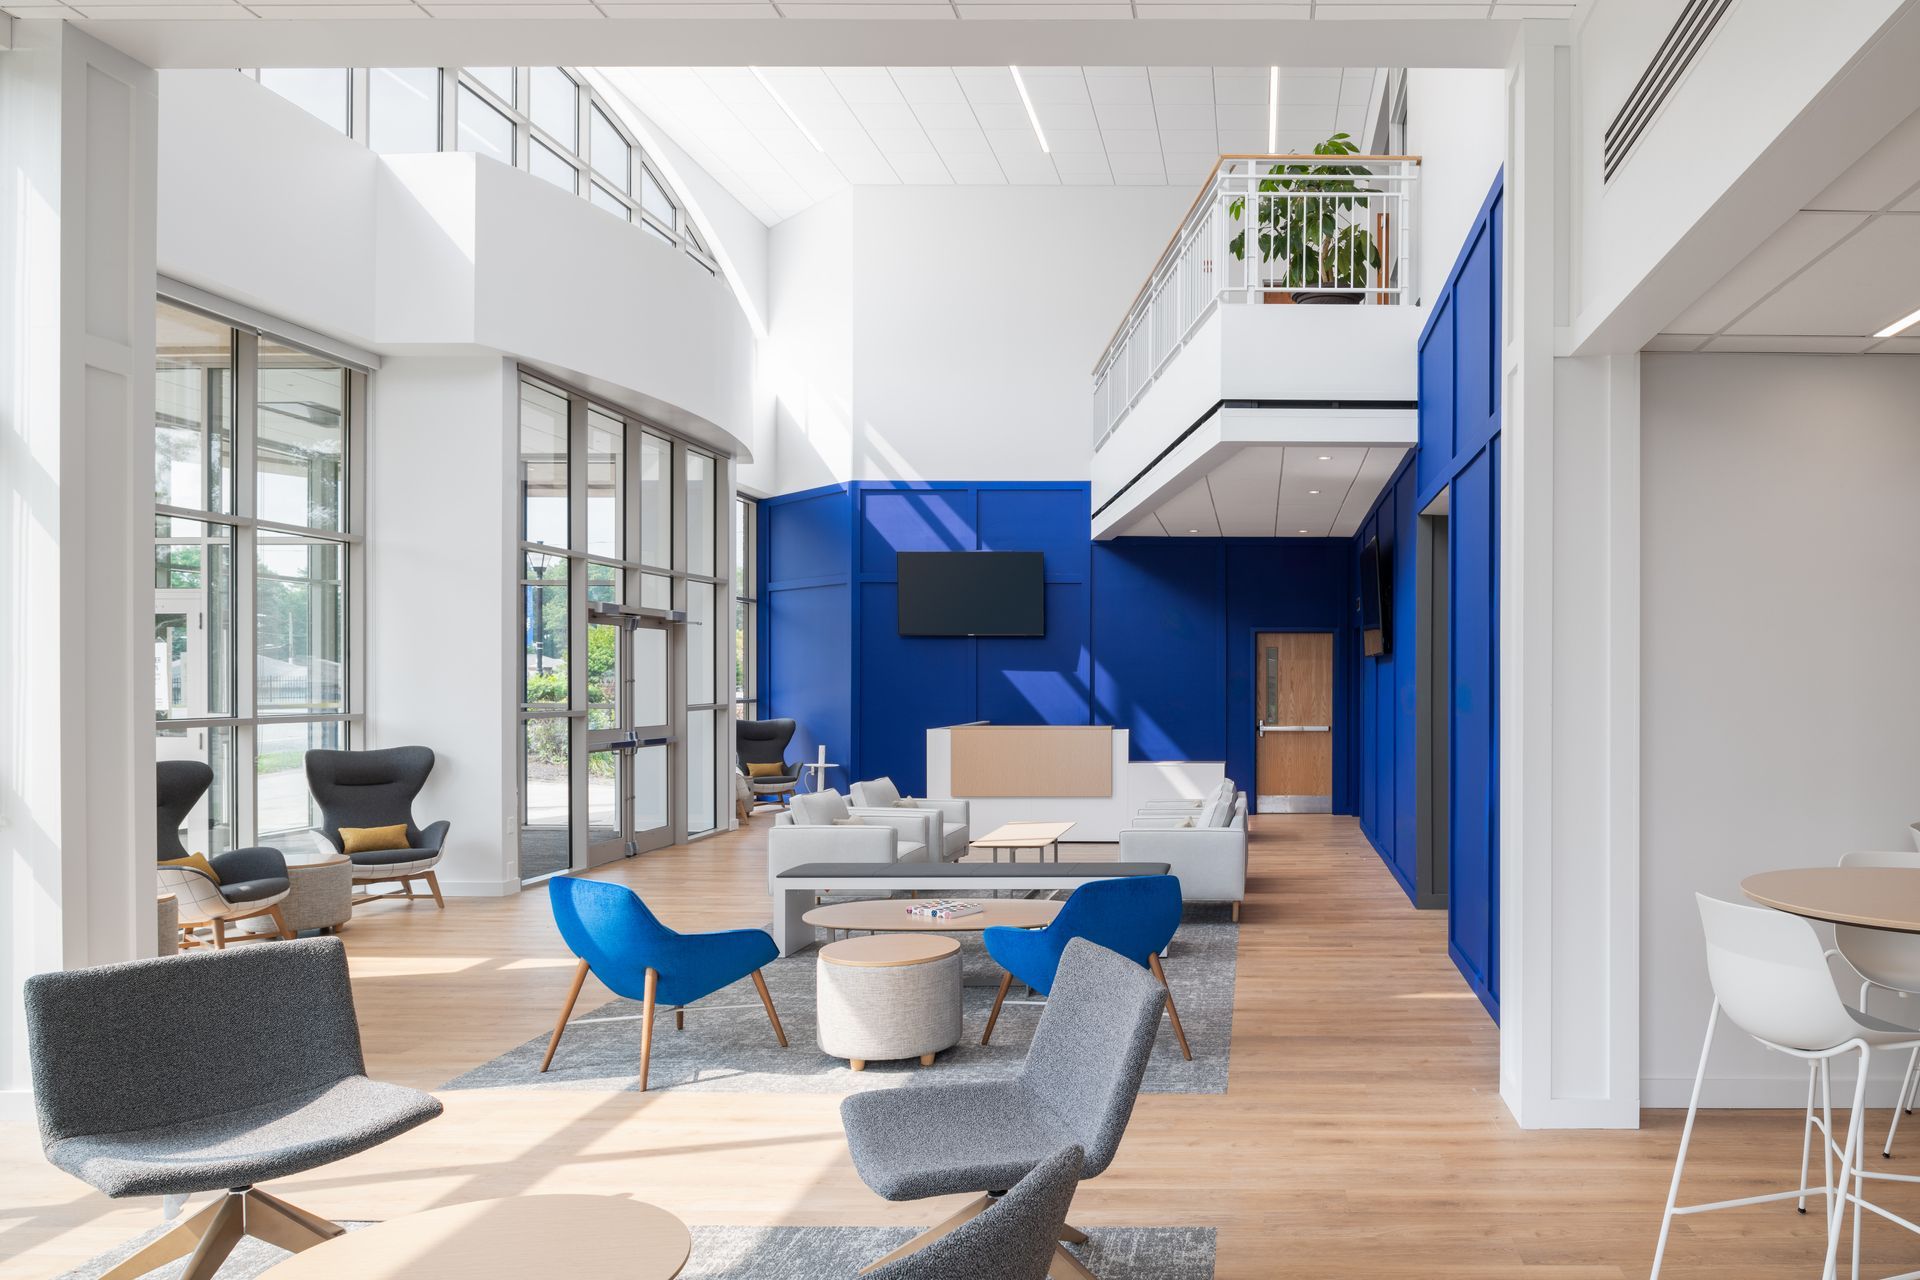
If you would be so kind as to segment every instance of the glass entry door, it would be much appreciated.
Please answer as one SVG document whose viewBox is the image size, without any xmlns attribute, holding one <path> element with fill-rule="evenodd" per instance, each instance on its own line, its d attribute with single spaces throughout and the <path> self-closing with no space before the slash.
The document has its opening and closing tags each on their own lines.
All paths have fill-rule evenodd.
<svg viewBox="0 0 1920 1280">
<path fill-rule="evenodd" d="M 594 672 L 588 710 L 587 865 L 593 867 L 672 844 L 672 825 L 669 804 L 669 753 L 673 745 L 670 706 L 670 624 L 663 619 L 615 613 L 594 614 L 588 625 L 589 666 Z"/>
</svg>

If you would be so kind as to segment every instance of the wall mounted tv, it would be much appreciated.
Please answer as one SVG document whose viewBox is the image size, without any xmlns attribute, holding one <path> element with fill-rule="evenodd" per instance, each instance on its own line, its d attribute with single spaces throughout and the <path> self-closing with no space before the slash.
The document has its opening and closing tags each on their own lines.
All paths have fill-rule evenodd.
<svg viewBox="0 0 1920 1280">
<path fill-rule="evenodd" d="M 1045 634 L 1044 558 L 1041 552 L 897 552 L 898 603 L 898 633 L 903 636 L 936 637 L 973 636 L 1040 636 Z"/>
<path fill-rule="evenodd" d="M 1359 562 L 1361 623 L 1362 627 L 1363 651 L 1367 656 L 1380 657 L 1390 653 L 1390 633 L 1389 598 L 1391 579 L 1391 560 L 1380 547 L 1376 538 L 1370 537 L 1362 549 Z"/>
</svg>

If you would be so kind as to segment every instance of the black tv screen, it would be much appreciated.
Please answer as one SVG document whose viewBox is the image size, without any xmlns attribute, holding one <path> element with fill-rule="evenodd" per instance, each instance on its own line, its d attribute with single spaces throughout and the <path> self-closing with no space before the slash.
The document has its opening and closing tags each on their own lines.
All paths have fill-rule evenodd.
<svg viewBox="0 0 1920 1280">
<path fill-rule="evenodd" d="M 1040 552 L 897 552 L 898 601 L 898 633 L 903 636 L 1040 636 L 1045 634 L 1044 561 Z"/>
<path fill-rule="evenodd" d="M 1369 538 L 1360 553 L 1360 604 L 1363 651 L 1368 656 L 1384 656 L 1390 651 L 1389 640 L 1390 620 L 1388 614 L 1388 596 L 1391 566 L 1375 538 Z"/>
</svg>

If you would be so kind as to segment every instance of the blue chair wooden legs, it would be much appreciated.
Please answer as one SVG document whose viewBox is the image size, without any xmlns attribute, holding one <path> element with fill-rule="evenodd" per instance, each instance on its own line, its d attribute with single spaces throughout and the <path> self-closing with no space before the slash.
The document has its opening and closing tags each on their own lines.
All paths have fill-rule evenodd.
<svg viewBox="0 0 1920 1280">
<path fill-rule="evenodd" d="M 659 970 L 649 967 L 645 972 L 642 1002 L 642 1043 L 638 1078 L 640 1091 L 647 1091 L 659 979 Z M 577 965 L 573 981 L 565 999 L 539 1070 L 543 1073 L 548 1070 L 590 969 L 589 963 L 582 959 Z M 750 974 L 780 1047 L 788 1048 L 788 1041 L 761 971 L 756 969 Z M 684 1029 L 684 1008 L 675 1008 L 676 1029 Z"/>
<path fill-rule="evenodd" d="M 1149 968 L 1165 989 L 1167 1011 L 1175 1034 L 1185 1060 L 1191 1061 L 1193 1056 L 1178 1014 L 1176 1004 L 1159 957 L 1154 954 L 1149 957 Z M 1005 972 L 994 1000 L 981 1040 L 982 1045 L 988 1045 L 1003 1004 L 1014 978 L 1013 972 Z"/>
</svg>

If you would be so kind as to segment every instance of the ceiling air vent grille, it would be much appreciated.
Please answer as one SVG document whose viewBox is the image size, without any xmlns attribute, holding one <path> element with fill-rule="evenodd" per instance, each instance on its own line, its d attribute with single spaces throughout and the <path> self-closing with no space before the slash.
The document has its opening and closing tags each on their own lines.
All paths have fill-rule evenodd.
<svg viewBox="0 0 1920 1280">
<path fill-rule="evenodd" d="M 1609 180 L 1629 154 L 1706 41 L 1733 0 L 1689 0 L 1604 134 L 1603 180 Z"/>
</svg>

